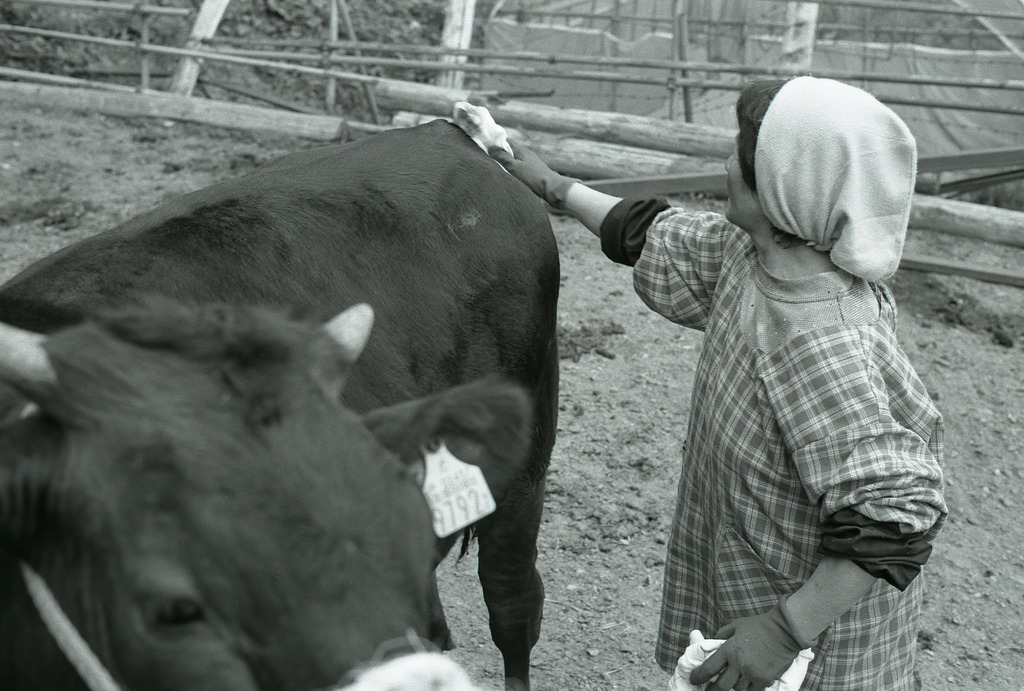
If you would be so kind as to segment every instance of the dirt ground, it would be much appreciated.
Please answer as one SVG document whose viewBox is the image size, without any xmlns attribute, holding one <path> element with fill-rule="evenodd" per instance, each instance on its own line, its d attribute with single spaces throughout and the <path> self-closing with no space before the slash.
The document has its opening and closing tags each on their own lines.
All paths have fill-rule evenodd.
<svg viewBox="0 0 1024 691">
<path fill-rule="evenodd" d="M 563 267 L 560 319 L 563 352 L 559 434 L 551 468 L 539 561 L 547 592 L 543 633 L 532 658 L 537 689 L 664 689 L 668 678 L 652 661 L 664 557 L 694 368 L 702 345 L 701 336 L 650 314 L 633 294 L 629 269 L 605 261 L 592 237 L 575 221 L 552 217 Z M 891 283 L 901 303 L 901 341 L 946 418 L 945 470 L 950 517 L 926 569 L 927 593 L 919 642 L 921 678 L 927 690 L 1020 689 L 1024 675 L 1024 527 L 1020 505 L 1024 490 L 1021 456 L 1024 449 L 1024 290 L 953 277 L 901 271 Z M 151 120 L 130 120 L 2 106 L 0 121 L 0 280 L 5 280 L 31 261 L 146 210 L 165 199 L 250 170 L 259 163 L 314 143 Z M 500 687 L 500 659 L 489 638 L 472 552 L 458 564 L 452 558 L 442 566 L 442 593 L 459 647 L 453 654 L 485 689 Z M 915 231 L 907 251 L 1017 270 L 1024 265 L 1024 252 Z"/>
</svg>

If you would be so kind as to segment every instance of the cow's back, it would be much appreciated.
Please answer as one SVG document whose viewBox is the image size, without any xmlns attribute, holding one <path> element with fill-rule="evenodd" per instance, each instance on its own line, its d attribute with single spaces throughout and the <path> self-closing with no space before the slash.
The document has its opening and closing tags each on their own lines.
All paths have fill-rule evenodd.
<svg viewBox="0 0 1024 691">
<path fill-rule="evenodd" d="M 427 391 L 495 369 L 514 375 L 542 366 L 530 360 L 554 334 L 558 279 L 557 254 L 546 213 L 533 195 L 492 161 L 458 128 L 440 120 L 419 127 L 382 133 L 356 142 L 295 153 L 261 167 L 251 174 L 189 194 L 37 262 L 0 288 L 0 322 L 49 332 L 105 305 L 120 304 L 150 291 L 192 302 L 220 301 L 282 305 L 322 319 L 357 301 L 368 301 L 379 315 L 372 342 L 356 374 L 350 396 L 357 406 L 370 406 Z"/>
</svg>

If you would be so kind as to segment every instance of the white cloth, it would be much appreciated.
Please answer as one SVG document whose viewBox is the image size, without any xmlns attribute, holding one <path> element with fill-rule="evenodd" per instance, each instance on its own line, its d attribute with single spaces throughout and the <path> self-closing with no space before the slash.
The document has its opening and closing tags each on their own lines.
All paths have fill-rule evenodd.
<svg viewBox="0 0 1024 691">
<path fill-rule="evenodd" d="M 719 648 L 725 641 L 721 639 L 705 639 L 699 630 L 693 630 L 689 635 L 689 645 L 679 659 L 674 673 L 669 682 L 668 691 L 701 691 L 706 685 L 697 686 L 690 683 L 689 678 L 691 672 L 699 666 Z M 780 679 L 774 682 L 766 691 L 798 691 L 805 677 L 808 665 L 814 657 L 814 653 L 808 648 L 800 651 L 796 658 Z"/>
<path fill-rule="evenodd" d="M 360 674 L 353 683 L 337 691 L 480 691 L 467 674 L 458 664 L 440 653 L 420 652 L 400 657 L 372 668 Z"/>
<path fill-rule="evenodd" d="M 787 82 L 772 100 L 760 127 L 755 155 L 755 169 L 758 195 L 767 218 L 778 228 L 799 237 L 823 251 L 829 250 L 832 261 L 840 268 L 870 281 L 882 280 L 895 272 L 901 257 L 915 182 L 917 158 L 916 142 L 902 119 L 864 90 L 833 80 L 802 76 Z"/>
<path fill-rule="evenodd" d="M 452 121 L 470 136 L 485 153 L 489 153 L 489 149 L 493 147 L 500 147 L 513 155 L 511 147 L 507 140 L 507 134 L 503 128 L 496 124 L 488 110 L 484 107 L 461 101 L 454 103 Z"/>
</svg>

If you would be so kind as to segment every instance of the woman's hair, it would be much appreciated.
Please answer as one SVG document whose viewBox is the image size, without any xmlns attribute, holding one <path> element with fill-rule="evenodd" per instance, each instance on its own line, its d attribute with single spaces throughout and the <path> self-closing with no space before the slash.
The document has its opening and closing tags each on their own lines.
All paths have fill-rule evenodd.
<svg viewBox="0 0 1024 691">
<path fill-rule="evenodd" d="M 743 179 L 751 190 L 756 193 L 755 154 L 760 126 L 771 102 L 788 79 L 774 79 L 754 81 L 745 86 L 741 92 L 736 103 L 736 112 L 739 129 L 737 137 L 737 157 Z"/>
</svg>

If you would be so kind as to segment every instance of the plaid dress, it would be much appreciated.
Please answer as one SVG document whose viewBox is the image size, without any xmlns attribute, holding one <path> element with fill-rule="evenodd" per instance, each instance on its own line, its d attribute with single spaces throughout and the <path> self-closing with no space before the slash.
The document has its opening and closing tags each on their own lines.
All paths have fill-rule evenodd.
<svg viewBox="0 0 1024 691">
<path fill-rule="evenodd" d="M 672 671 L 686 646 L 689 631 L 697 627 L 708 636 L 735 619 L 762 613 L 803 584 L 820 562 L 821 520 L 847 507 L 877 521 L 901 523 L 913 533 L 938 532 L 946 514 L 940 469 L 942 425 L 940 416 L 895 337 L 895 308 L 886 288 L 838 272 L 791 280 L 776 279 L 765 271 L 747 234 L 716 214 L 668 209 L 655 217 L 633 274 L 636 292 L 649 307 L 676 323 L 706 332 L 695 379 L 687 440 L 666 567 L 657 659 L 662 668 Z M 912 688 L 923 577 L 919 576 L 902 592 L 879 579 L 865 598 L 835 622 L 820 639 L 802 689 L 875 691 Z"/>
</svg>

